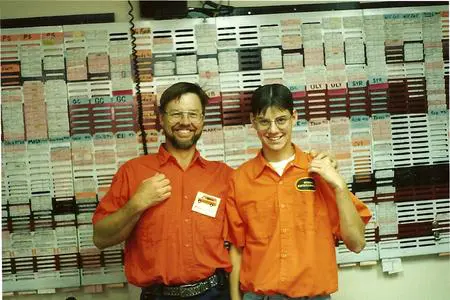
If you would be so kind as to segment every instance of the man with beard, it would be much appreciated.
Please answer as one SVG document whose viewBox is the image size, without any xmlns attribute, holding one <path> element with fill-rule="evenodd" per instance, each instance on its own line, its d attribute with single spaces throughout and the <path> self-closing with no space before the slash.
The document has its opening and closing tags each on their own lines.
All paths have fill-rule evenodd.
<svg viewBox="0 0 450 300">
<path fill-rule="evenodd" d="M 100 250 L 125 241 L 124 262 L 126 275 L 129 282 L 142 288 L 140 299 L 164 300 L 188 298 L 192 300 L 229 299 L 229 295 L 226 278 L 231 266 L 227 250 L 224 246 L 223 229 L 226 183 L 230 176 L 232 169 L 222 162 L 211 162 L 202 158 L 196 148 L 196 143 L 201 135 L 204 123 L 204 115 L 208 97 L 197 84 L 181 82 L 171 86 L 162 94 L 160 102 L 160 121 L 167 141 L 160 146 L 158 153 L 139 157 L 131 160 L 122 165 L 114 177 L 109 190 L 100 202 L 93 217 L 94 231 L 93 242 Z"/>
</svg>

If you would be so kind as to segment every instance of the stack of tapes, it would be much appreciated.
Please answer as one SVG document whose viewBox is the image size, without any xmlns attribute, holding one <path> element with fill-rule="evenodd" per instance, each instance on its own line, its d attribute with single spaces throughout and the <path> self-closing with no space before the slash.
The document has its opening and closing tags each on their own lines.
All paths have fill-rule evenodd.
<svg viewBox="0 0 450 300">
<path fill-rule="evenodd" d="M 45 83 L 45 95 L 47 108 L 47 112 L 48 134 L 50 139 L 55 138 L 70 137 L 69 126 L 68 110 L 67 101 L 67 91 L 66 82 L 63 80 L 52 80 Z M 64 72 L 63 70 L 60 71 Z"/>
<path fill-rule="evenodd" d="M 224 140 L 223 127 L 220 125 L 212 125 L 206 126 L 203 129 L 202 135 L 197 144 L 197 147 L 200 152 L 202 156 L 209 160 L 218 161 L 224 161 L 225 157 L 224 146 Z"/>
<path fill-rule="evenodd" d="M 353 180 L 353 170 L 352 149 L 352 145 L 350 137 L 350 120 L 346 117 L 332 117 L 330 120 L 331 146 L 331 150 L 335 157 L 337 161 L 340 173 L 344 178 L 347 183 L 351 183 Z"/>
<path fill-rule="evenodd" d="M 448 137 L 449 121 L 449 117 L 448 110 L 440 109 L 442 110 L 430 110 L 428 114 L 429 138 L 430 158 L 432 164 L 447 163 L 449 160 L 449 141 Z"/>
<path fill-rule="evenodd" d="M 430 164 L 428 140 L 428 128 L 427 115 L 423 114 L 411 114 L 407 115 L 391 115 L 392 126 L 394 166 L 396 167 L 416 165 L 421 164 Z"/>
<path fill-rule="evenodd" d="M 25 129 L 24 120 L 22 117 L 18 118 L 18 116 L 24 116 L 23 110 L 22 87 L 16 87 L 4 88 L 3 86 L 1 91 L 2 103 L 1 109 L 2 115 L 2 125 L 3 137 L 4 141 L 25 140 Z"/>
<path fill-rule="evenodd" d="M 350 123 L 351 131 L 352 153 L 353 164 L 354 170 L 354 178 L 355 182 L 366 182 L 370 181 L 372 172 L 371 140 L 372 140 L 371 136 L 370 127 L 369 117 L 365 116 L 352 116 L 351 119 L 351 125 Z"/>
<path fill-rule="evenodd" d="M 246 140 L 245 138 L 246 143 L 245 147 L 246 151 L 246 160 L 249 160 L 255 157 L 259 152 L 261 148 L 261 142 L 258 137 L 257 134 L 256 130 L 253 126 L 252 124 L 246 124 L 245 126 L 246 136 Z"/>
<path fill-rule="evenodd" d="M 372 142 L 373 170 L 392 169 L 393 167 L 393 155 L 392 136 L 391 119 L 389 114 L 373 114 L 371 120 Z"/>
<path fill-rule="evenodd" d="M 331 148 L 330 124 L 330 122 L 325 118 L 320 118 L 318 119 L 313 119 L 309 120 L 308 125 L 308 130 L 309 136 L 308 141 L 309 149 L 314 150 L 318 152 L 329 152 Z"/>
<path fill-rule="evenodd" d="M 223 128 L 224 140 L 225 157 L 225 161 L 231 168 L 236 168 L 244 162 L 245 162 L 247 158 L 245 144 L 246 146 L 246 129 L 244 125 L 235 125 L 233 126 L 227 126 Z"/>
<path fill-rule="evenodd" d="M 72 198 L 74 194 L 74 190 L 73 181 L 71 147 L 70 138 L 67 137 L 63 138 L 55 138 L 50 140 L 50 150 L 51 172 L 51 177 L 53 181 L 53 185 L 52 192 L 54 198 L 63 198 L 65 197 Z"/>
<path fill-rule="evenodd" d="M 134 158 L 138 156 L 138 151 L 137 134 L 133 131 L 128 131 L 124 132 L 119 132 L 115 134 L 116 149 L 117 163 L 117 169 L 124 163 L 130 159 Z"/>
<path fill-rule="evenodd" d="M 94 158 L 95 172 L 97 187 L 97 194 L 99 199 L 101 199 L 108 189 L 112 181 L 112 179 L 117 170 L 116 145 L 116 141 L 114 133 L 96 133 L 93 140 L 94 148 Z"/>
<path fill-rule="evenodd" d="M 83 135 L 72 136 L 72 150 L 73 174 L 76 203 L 96 203 L 96 195 L 97 189 L 94 162 L 94 150 L 93 141 L 90 135 Z"/>
<path fill-rule="evenodd" d="M 292 131 L 292 142 L 299 146 L 301 150 L 305 151 L 309 151 L 310 150 L 310 146 L 308 142 L 309 140 L 309 123 L 307 120 L 303 119 L 298 119 L 298 120 Z"/>
</svg>

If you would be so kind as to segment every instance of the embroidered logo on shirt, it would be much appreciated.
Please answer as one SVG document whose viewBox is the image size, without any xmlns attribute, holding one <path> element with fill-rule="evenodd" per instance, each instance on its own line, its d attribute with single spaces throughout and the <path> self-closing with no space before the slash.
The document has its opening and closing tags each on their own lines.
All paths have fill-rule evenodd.
<svg viewBox="0 0 450 300">
<path fill-rule="evenodd" d="M 297 190 L 300 191 L 315 191 L 315 184 L 314 179 L 309 177 L 304 177 L 306 178 L 300 178 L 297 180 L 295 185 Z"/>
</svg>

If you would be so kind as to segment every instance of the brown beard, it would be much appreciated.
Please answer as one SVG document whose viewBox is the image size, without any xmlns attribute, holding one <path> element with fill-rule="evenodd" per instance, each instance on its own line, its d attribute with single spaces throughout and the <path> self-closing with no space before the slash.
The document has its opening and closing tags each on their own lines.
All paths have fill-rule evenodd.
<svg viewBox="0 0 450 300">
<path fill-rule="evenodd" d="M 199 133 L 195 133 L 191 139 L 189 141 L 181 142 L 176 138 L 174 134 L 168 134 L 166 131 L 165 134 L 166 140 L 170 141 L 170 142 L 174 148 L 179 149 L 188 149 L 195 145 L 201 136 L 202 132 L 201 130 Z M 180 126 L 171 129 L 172 132 L 177 131 L 175 130 L 180 129 Z M 190 126 L 189 129 L 191 129 Z"/>
</svg>

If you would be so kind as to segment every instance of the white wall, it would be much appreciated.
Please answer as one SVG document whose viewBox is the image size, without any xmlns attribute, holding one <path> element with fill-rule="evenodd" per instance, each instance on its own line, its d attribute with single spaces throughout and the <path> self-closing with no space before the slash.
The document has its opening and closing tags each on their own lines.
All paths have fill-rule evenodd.
<svg viewBox="0 0 450 300">
<path fill-rule="evenodd" d="M 84 0 L 80 1 L 68 0 L 0 0 L 0 15 L 1 19 L 23 18 L 32 17 L 57 16 L 66 15 L 88 14 L 103 13 L 114 13 L 116 22 L 126 22 L 130 19 L 127 14 L 129 9 L 127 1 L 102 0 L 90 1 Z M 138 1 L 132 1 L 134 8 L 134 14 L 139 20 L 139 8 Z"/>
<path fill-rule="evenodd" d="M 388 275 L 382 272 L 381 265 L 366 267 L 344 268 L 339 270 L 339 291 L 333 296 L 333 300 L 446 300 L 450 299 L 450 261 L 448 256 L 438 257 L 437 255 L 429 256 L 402 258 L 404 272 L 393 275 Z"/>
<path fill-rule="evenodd" d="M 382 272 L 380 264 L 370 267 L 354 267 L 341 269 L 339 273 L 340 289 L 332 298 L 335 300 L 450 300 L 450 262 L 449 257 L 439 257 L 436 255 L 403 259 L 403 272 L 396 275 L 387 275 Z M 24 0 L 20 1 L 0 0 L 0 15 L 1 19 L 13 18 L 100 13 L 115 13 L 116 22 L 128 22 L 128 17 L 127 13 L 129 8 L 126 1 L 76 1 L 64 0 L 56 1 Z M 15 296 L 7 299 L 42 300 L 63 300 L 67 297 L 73 295 L 79 300 L 103 299 L 126 300 L 138 299 L 139 289 L 132 287 L 108 289 L 103 293 L 95 294 L 85 293 L 81 290 L 76 292 L 47 295 Z M 283 3 L 296 4 L 302 3 L 298 1 L 260 1 L 253 3 L 246 1 L 230 1 L 230 5 L 238 6 L 263 5 L 279 5 Z M 136 20 L 139 19 L 139 8 L 136 1 L 131 1 L 134 3 Z M 200 6 L 199 1 L 189 1 L 190 5 Z M 319 3 L 324 1 L 308 1 L 307 3 Z M 228 4 L 228 1 L 222 1 L 223 4 Z"/>
</svg>

